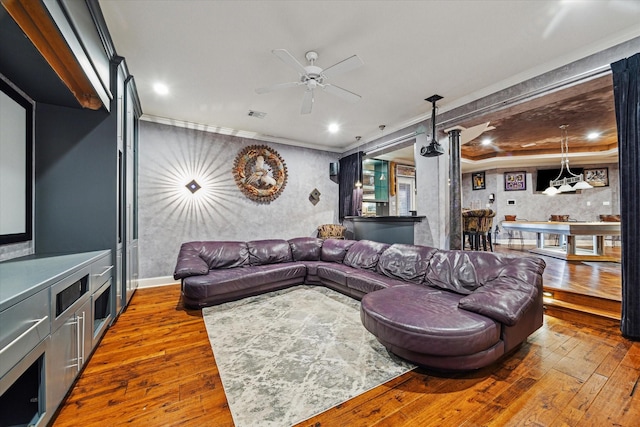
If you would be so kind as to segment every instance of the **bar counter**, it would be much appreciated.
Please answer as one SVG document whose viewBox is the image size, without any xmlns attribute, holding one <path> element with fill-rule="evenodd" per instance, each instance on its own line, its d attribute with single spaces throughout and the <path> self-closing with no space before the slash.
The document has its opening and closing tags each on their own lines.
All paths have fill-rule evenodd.
<svg viewBox="0 0 640 427">
<path fill-rule="evenodd" d="M 426 216 L 348 216 L 344 218 L 344 224 L 353 235 L 353 240 L 369 240 L 391 244 L 395 243 L 414 244 L 414 225 L 422 221 Z"/>
</svg>

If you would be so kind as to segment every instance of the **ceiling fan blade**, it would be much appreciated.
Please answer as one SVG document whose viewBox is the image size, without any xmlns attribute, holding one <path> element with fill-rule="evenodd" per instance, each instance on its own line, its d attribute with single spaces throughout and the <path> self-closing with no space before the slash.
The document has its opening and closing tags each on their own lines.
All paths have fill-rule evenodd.
<svg viewBox="0 0 640 427">
<path fill-rule="evenodd" d="M 356 102 L 360 100 L 361 96 L 340 87 L 333 85 L 327 84 L 322 85 L 322 89 L 345 100 L 349 102 Z"/>
<path fill-rule="evenodd" d="M 306 71 L 303 65 L 285 49 L 275 49 L 271 51 L 275 55 L 285 63 L 294 68 L 301 75 L 305 75 Z"/>
<path fill-rule="evenodd" d="M 311 112 L 314 101 L 313 91 L 311 90 L 307 90 L 304 92 L 303 99 L 301 109 L 301 114 L 310 114 Z"/>
<path fill-rule="evenodd" d="M 266 87 L 259 88 L 255 89 L 255 92 L 259 94 L 269 93 L 270 92 L 289 88 L 297 86 L 301 84 L 300 82 L 288 82 L 290 83 L 285 83 L 277 84 Z"/>
<path fill-rule="evenodd" d="M 331 78 L 337 75 L 350 71 L 359 67 L 364 64 L 362 60 L 356 55 L 350 57 L 327 68 L 321 73 L 327 78 Z"/>
</svg>

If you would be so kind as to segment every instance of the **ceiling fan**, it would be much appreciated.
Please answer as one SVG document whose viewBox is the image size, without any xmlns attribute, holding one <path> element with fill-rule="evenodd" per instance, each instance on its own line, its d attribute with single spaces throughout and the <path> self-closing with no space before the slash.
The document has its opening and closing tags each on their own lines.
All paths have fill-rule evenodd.
<svg viewBox="0 0 640 427">
<path fill-rule="evenodd" d="M 303 97 L 301 109 L 301 114 L 310 114 L 314 101 L 314 91 L 317 87 L 329 93 L 337 96 L 349 102 L 357 102 L 361 96 L 342 88 L 326 82 L 328 80 L 342 73 L 350 71 L 363 65 L 363 62 L 356 54 L 325 69 L 316 66 L 315 62 L 318 58 L 318 54 L 313 51 L 307 52 L 305 56 L 310 65 L 304 66 L 293 56 L 286 49 L 276 49 L 271 52 L 288 65 L 295 69 L 300 76 L 298 81 L 286 83 L 276 84 L 271 86 L 255 89 L 256 93 L 261 94 L 297 86 L 305 86 L 305 91 Z"/>
</svg>

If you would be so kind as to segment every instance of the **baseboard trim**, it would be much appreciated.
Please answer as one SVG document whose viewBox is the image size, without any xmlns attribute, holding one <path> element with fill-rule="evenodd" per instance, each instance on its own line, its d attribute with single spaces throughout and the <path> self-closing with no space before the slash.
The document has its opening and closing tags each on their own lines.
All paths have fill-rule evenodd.
<svg viewBox="0 0 640 427">
<path fill-rule="evenodd" d="M 147 288 L 163 286 L 172 285 L 178 283 L 172 276 L 166 276 L 162 277 L 156 277 L 150 278 L 138 279 L 138 288 Z"/>
</svg>

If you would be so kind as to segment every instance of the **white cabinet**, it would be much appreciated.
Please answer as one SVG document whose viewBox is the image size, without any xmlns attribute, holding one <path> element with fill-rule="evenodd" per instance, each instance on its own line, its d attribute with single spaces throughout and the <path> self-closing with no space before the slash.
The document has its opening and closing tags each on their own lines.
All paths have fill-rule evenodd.
<svg viewBox="0 0 640 427">
<path fill-rule="evenodd" d="M 54 331 L 52 335 L 49 357 L 50 363 L 47 372 L 47 385 L 53 405 L 57 407 L 65 396 L 77 376 L 84 365 L 91 351 L 92 335 L 90 327 L 91 299 L 87 299 L 84 304 L 68 316 L 58 330 Z"/>
<path fill-rule="evenodd" d="M 47 424 L 90 356 L 99 338 L 109 325 L 104 321 L 95 329 L 94 305 L 104 294 L 109 295 L 112 278 L 111 251 L 96 251 L 62 255 L 33 255 L 0 263 L 0 360 L 0 425 L 28 425 L 43 426 Z M 108 300 L 97 319 L 108 319 L 112 314 Z"/>
<path fill-rule="evenodd" d="M 47 386 L 51 403 L 56 406 L 60 403 L 82 368 L 91 351 L 92 343 L 91 321 L 92 317 L 92 303 L 90 289 L 91 266 L 87 266 L 55 284 L 51 288 L 51 305 L 52 321 L 50 350 L 48 355 Z"/>
</svg>

